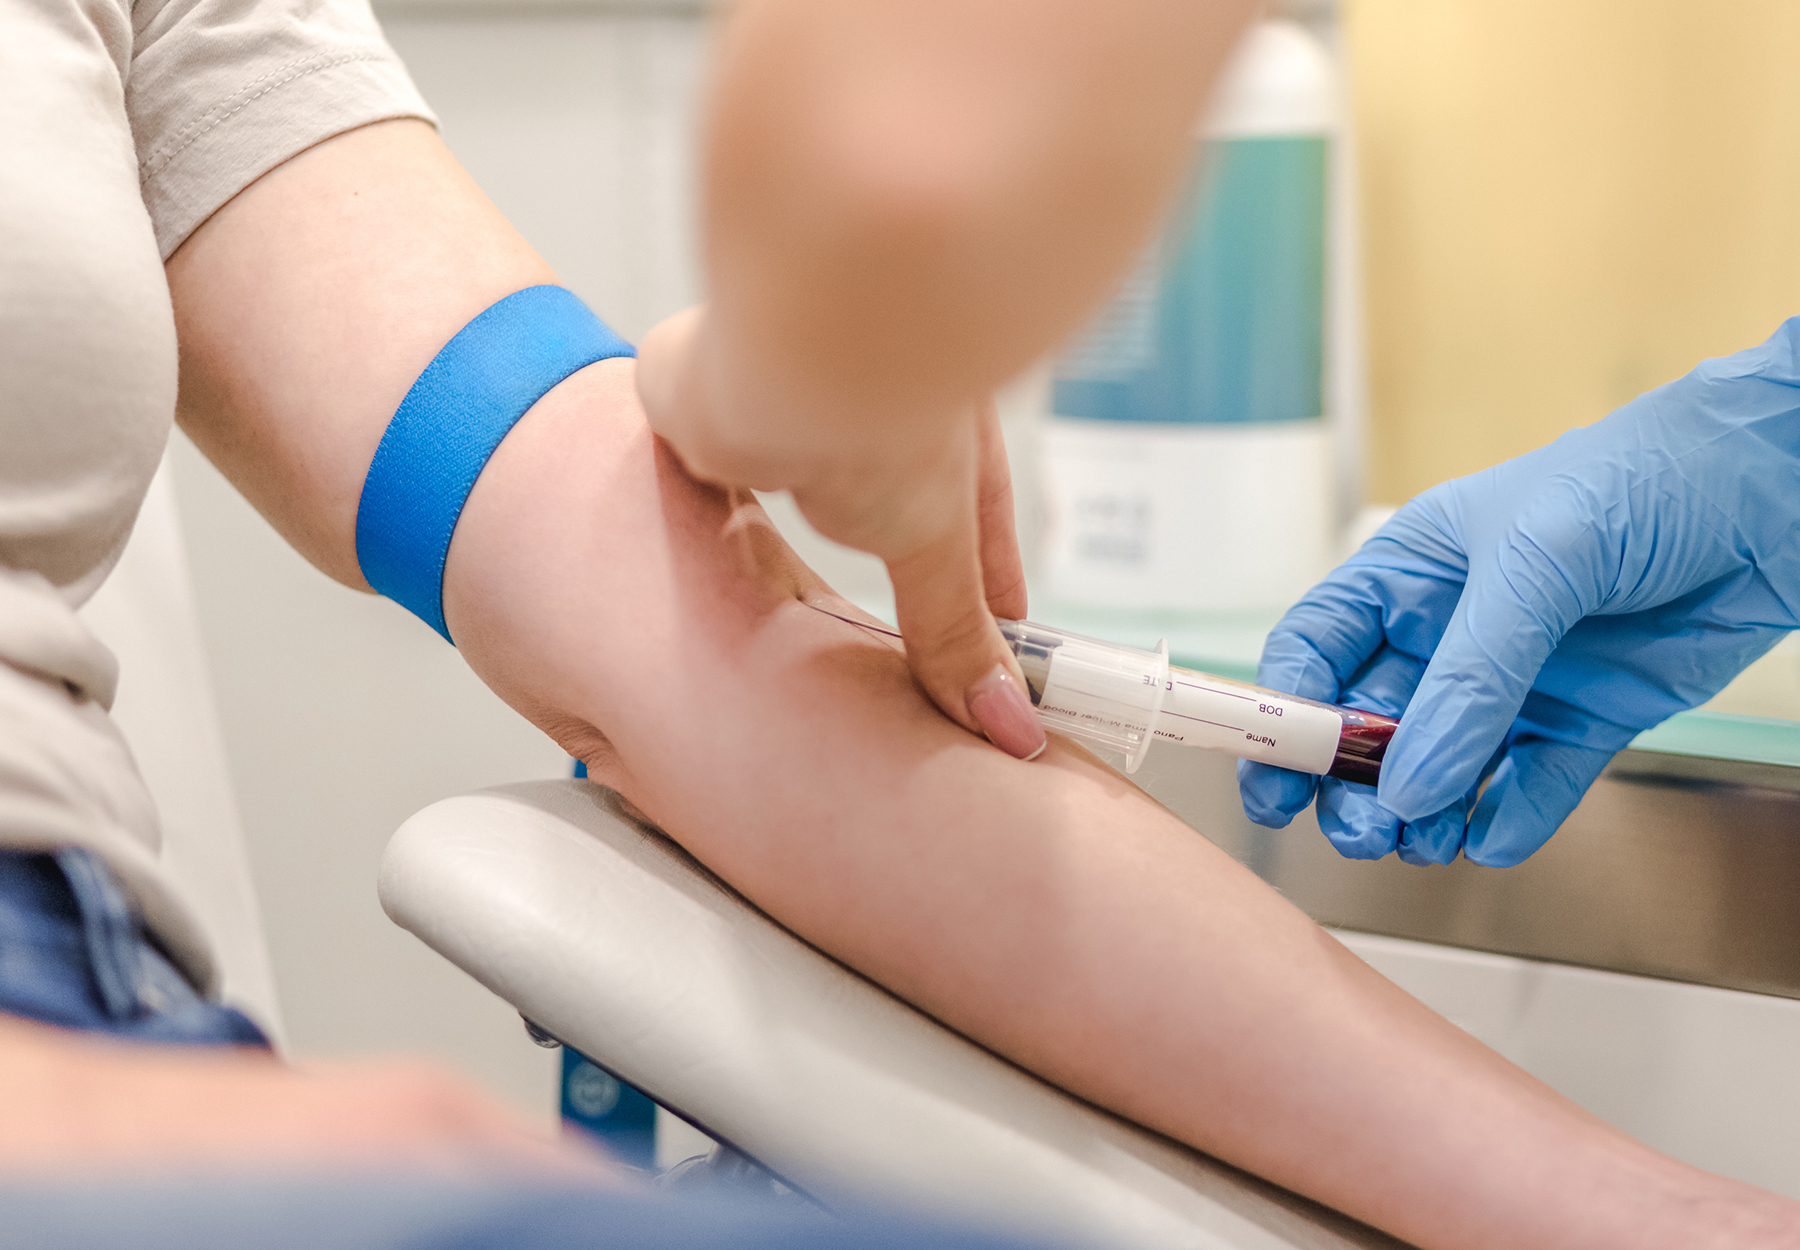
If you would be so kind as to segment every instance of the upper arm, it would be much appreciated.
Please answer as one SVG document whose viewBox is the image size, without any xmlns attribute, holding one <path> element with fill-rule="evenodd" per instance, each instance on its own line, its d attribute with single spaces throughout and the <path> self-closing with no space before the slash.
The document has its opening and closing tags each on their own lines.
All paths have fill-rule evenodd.
<svg viewBox="0 0 1800 1250">
<path fill-rule="evenodd" d="M 164 259 L 234 194 L 282 162 L 332 136 L 379 120 L 408 117 L 431 120 L 431 113 L 379 29 L 366 0 L 137 0 L 129 6 L 132 26 L 125 97 L 143 195 Z"/>
<path fill-rule="evenodd" d="M 524 287 L 555 280 L 553 273 L 491 204 L 423 121 L 395 121 L 353 130 L 311 148 L 263 176 L 208 219 L 167 262 L 181 355 L 178 417 L 184 429 L 277 529 L 313 563 L 349 586 L 365 586 L 355 554 L 354 525 L 363 479 L 387 423 L 417 376 L 450 338 L 486 306 Z"/>
</svg>

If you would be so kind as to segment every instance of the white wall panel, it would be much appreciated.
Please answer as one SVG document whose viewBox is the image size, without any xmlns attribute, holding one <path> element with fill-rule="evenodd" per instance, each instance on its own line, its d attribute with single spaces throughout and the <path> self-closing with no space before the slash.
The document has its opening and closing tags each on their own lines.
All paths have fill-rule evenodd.
<svg viewBox="0 0 1800 1250">
<path fill-rule="evenodd" d="M 634 342 L 659 319 L 698 298 L 694 260 L 691 137 L 708 27 L 699 17 L 532 8 L 517 12 L 410 8 L 388 11 L 383 26 L 440 118 L 444 138 L 472 175 L 571 287 L 607 322 Z"/>
</svg>

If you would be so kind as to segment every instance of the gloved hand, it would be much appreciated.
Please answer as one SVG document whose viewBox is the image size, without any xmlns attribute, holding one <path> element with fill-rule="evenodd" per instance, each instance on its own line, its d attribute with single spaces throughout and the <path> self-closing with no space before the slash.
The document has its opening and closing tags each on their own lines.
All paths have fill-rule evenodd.
<svg viewBox="0 0 1800 1250">
<path fill-rule="evenodd" d="M 1259 824 L 1282 828 L 1317 795 L 1320 825 L 1342 855 L 1373 859 L 1395 850 L 1410 863 L 1448 863 L 1460 852 L 1481 865 L 1513 866 L 1531 855 L 1555 832 L 1612 756 L 1641 731 L 1708 699 L 1800 622 L 1800 317 L 1759 347 L 1713 361 L 1534 452 L 1421 494 L 1286 615 L 1266 642 L 1257 682 L 1271 688 L 1404 717 L 1385 756 L 1379 789 L 1242 762 L 1238 773 L 1246 813 Z"/>
</svg>

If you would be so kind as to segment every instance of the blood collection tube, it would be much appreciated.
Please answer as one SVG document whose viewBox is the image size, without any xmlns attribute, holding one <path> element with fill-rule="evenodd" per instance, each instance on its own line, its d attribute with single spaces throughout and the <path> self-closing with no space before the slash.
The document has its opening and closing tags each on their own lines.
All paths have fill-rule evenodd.
<svg viewBox="0 0 1800 1250">
<path fill-rule="evenodd" d="M 1107 642 L 1027 621 L 998 622 L 1022 668 L 1032 701 L 1045 727 L 1124 757 L 1127 773 L 1136 772 L 1153 740 L 1213 749 L 1276 766 L 1374 785 L 1397 720 L 1371 712 L 1316 701 L 1170 665 L 1165 641 L 1154 652 Z"/>
</svg>

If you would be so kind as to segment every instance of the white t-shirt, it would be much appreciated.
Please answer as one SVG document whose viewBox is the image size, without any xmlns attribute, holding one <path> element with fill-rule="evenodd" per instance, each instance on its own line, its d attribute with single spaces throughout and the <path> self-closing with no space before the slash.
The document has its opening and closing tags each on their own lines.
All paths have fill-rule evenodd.
<svg viewBox="0 0 1800 1250">
<path fill-rule="evenodd" d="M 197 982 L 210 986 L 214 972 L 199 929 L 158 868 L 158 823 L 129 753 L 106 715 L 116 683 L 116 662 L 74 614 L 116 563 L 168 437 L 177 394 L 176 335 L 162 262 L 216 209 L 281 161 L 335 134 L 382 119 L 432 116 L 360 0 L 2 0 L 0 4 L 0 232 L 0 847 L 86 846 L 104 855 L 134 892 L 154 933 Z"/>
</svg>

